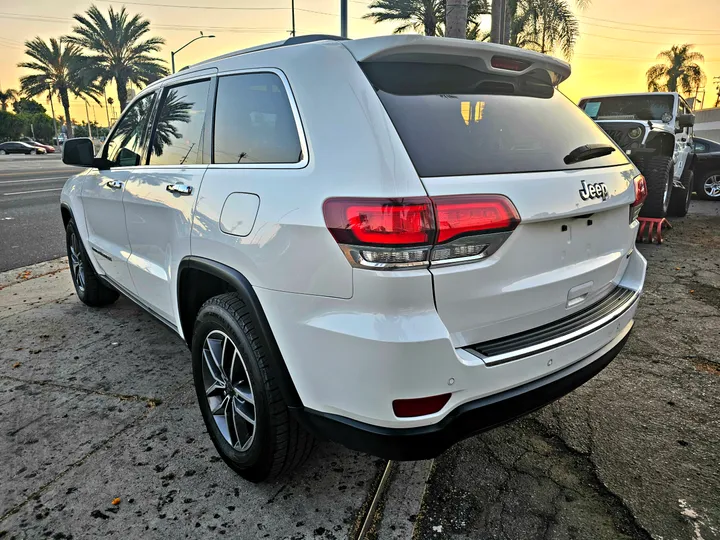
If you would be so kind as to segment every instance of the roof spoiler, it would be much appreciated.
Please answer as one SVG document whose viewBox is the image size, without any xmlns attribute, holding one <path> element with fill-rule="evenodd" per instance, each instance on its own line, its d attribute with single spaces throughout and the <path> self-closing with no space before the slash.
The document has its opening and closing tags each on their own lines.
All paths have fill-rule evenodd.
<svg viewBox="0 0 720 540">
<path fill-rule="evenodd" d="M 449 63 L 462 65 L 485 72 L 493 72 L 505 75 L 521 75 L 535 69 L 543 69 L 548 71 L 555 86 L 567 79 L 571 73 L 570 64 L 550 56 L 516 47 L 468 40 L 422 36 L 385 36 L 383 37 L 343 41 L 342 43 L 351 53 L 358 62 L 416 62 Z"/>
</svg>

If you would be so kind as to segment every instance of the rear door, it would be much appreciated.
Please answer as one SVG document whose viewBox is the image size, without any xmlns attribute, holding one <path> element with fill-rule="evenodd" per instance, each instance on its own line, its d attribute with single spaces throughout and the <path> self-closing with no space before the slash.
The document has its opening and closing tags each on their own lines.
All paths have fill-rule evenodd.
<svg viewBox="0 0 720 540">
<path fill-rule="evenodd" d="M 624 273 L 635 232 L 630 223 L 629 206 L 634 200 L 633 179 L 637 173 L 635 167 L 594 122 L 554 88 L 548 72 L 512 62 L 503 63 L 511 70 L 525 66 L 524 75 L 481 72 L 459 65 L 423 63 L 374 62 L 363 65 L 409 154 L 430 198 L 461 195 L 498 194 L 511 199 L 522 221 L 511 234 L 504 233 L 494 251 L 448 264 L 430 263 L 437 309 L 456 346 L 464 346 L 534 328 L 580 310 L 609 293 Z M 606 154 L 585 160 L 570 159 L 576 149 L 584 145 L 602 145 Z M 450 218 L 462 223 L 462 211 Z"/>
<path fill-rule="evenodd" d="M 128 270 L 127 260 L 130 254 L 130 248 L 123 205 L 123 197 L 128 181 L 136 170 L 141 168 L 147 142 L 148 122 L 156 100 L 156 93 L 150 93 L 131 104 L 117 124 L 103 150 L 103 157 L 109 160 L 111 167 L 105 170 L 94 169 L 84 176 L 81 198 L 83 202 L 88 232 L 88 248 L 92 253 L 99 269 L 117 284 L 133 293 L 135 288 Z"/>
<path fill-rule="evenodd" d="M 193 211 L 202 180 L 209 162 L 210 140 L 210 89 L 215 80 L 208 76 L 201 79 L 195 79 L 164 88 L 154 122 L 148 164 L 137 171 L 128 179 L 123 196 L 130 252 L 128 267 L 139 297 L 159 315 L 168 321 L 175 321 L 175 287 L 176 271 L 182 258 L 190 253 L 190 239 Z"/>
</svg>

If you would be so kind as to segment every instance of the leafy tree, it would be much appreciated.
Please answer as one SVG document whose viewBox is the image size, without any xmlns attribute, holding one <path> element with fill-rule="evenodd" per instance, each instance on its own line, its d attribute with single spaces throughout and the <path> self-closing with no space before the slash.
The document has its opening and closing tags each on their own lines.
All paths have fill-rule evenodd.
<svg viewBox="0 0 720 540">
<path fill-rule="evenodd" d="M 369 19 L 377 23 L 387 21 L 397 21 L 403 23 L 395 29 L 394 33 L 402 33 L 411 29 L 429 36 L 442 36 L 444 32 L 446 13 L 446 0 L 374 0 L 369 6 L 370 12 L 363 17 Z M 479 21 L 480 15 L 490 13 L 488 0 L 468 0 L 468 35 L 478 35 Z"/>
<path fill-rule="evenodd" d="M 7 106 L 10 101 L 15 102 L 18 97 L 18 91 L 9 88 L 4 91 L 0 90 L 0 106 L 3 111 L 7 111 Z"/>
<path fill-rule="evenodd" d="M 59 96 L 65 115 L 68 137 L 72 137 L 72 126 L 70 120 L 70 93 L 78 97 L 85 95 L 90 97 L 99 103 L 98 97 L 99 89 L 91 83 L 87 75 L 87 60 L 77 45 L 67 44 L 55 38 L 51 38 L 48 44 L 38 36 L 32 40 L 25 42 L 26 53 L 33 61 L 21 62 L 17 66 L 35 71 L 35 73 L 21 77 L 20 81 L 23 92 L 29 97 L 41 95 L 48 91 Z"/>
<path fill-rule="evenodd" d="M 73 27 L 74 34 L 67 37 L 68 42 L 86 49 L 90 52 L 92 78 L 104 86 L 111 81 L 115 80 L 121 111 L 125 108 L 128 102 L 127 87 L 130 82 L 138 86 L 147 84 L 168 74 L 168 70 L 153 53 L 157 53 L 165 41 L 158 37 L 145 38 L 149 30 L 149 21 L 138 14 L 131 16 L 123 6 L 118 12 L 110 6 L 107 18 L 94 4 L 83 15 L 76 14 L 72 17 L 79 23 Z"/>
<path fill-rule="evenodd" d="M 54 128 L 52 119 L 47 114 L 39 113 L 22 112 L 16 115 L 21 127 L 22 135 L 32 137 L 42 142 L 50 142 L 54 136 Z"/>
<path fill-rule="evenodd" d="M 705 74 L 697 62 L 704 62 L 704 56 L 700 53 L 692 50 L 695 45 L 689 44 L 674 45 L 668 50 L 662 51 L 657 58 L 666 62 L 652 66 L 646 73 L 648 91 L 666 91 L 675 92 L 680 91 L 686 94 L 693 92 L 705 82 Z"/>
<path fill-rule="evenodd" d="M 511 22 L 510 35 L 510 45 L 521 47 L 544 53 L 552 53 L 555 49 L 559 48 L 567 59 L 571 57 L 579 35 L 579 26 L 578 21 L 566 0 L 516 0 L 515 5 L 515 12 Z"/>
<path fill-rule="evenodd" d="M 16 114 L 25 113 L 46 113 L 46 108 L 42 105 L 33 100 L 23 97 L 13 103 L 13 108 Z"/>
<path fill-rule="evenodd" d="M 21 124 L 16 115 L 9 112 L 0 110 L 0 142 L 18 139 L 22 131 Z"/>
</svg>

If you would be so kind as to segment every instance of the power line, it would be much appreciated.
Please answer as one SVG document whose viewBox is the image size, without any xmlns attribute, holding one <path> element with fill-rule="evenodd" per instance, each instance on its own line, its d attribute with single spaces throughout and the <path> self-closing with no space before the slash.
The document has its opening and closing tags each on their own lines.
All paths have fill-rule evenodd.
<svg viewBox="0 0 720 540">
<path fill-rule="evenodd" d="M 632 29 L 609 25 L 587 22 L 581 20 L 581 23 L 587 25 L 597 27 L 612 29 L 621 30 L 627 32 L 632 31 Z M 663 34 L 680 35 L 687 35 L 689 32 L 675 32 L 663 30 L 662 31 Z M 718 34 L 717 32 L 710 34 L 697 34 L 700 36 L 717 36 Z"/>
<path fill-rule="evenodd" d="M 619 41 L 623 41 L 639 43 L 647 44 L 662 45 L 667 45 L 667 42 L 648 41 L 638 40 L 626 38 L 622 38 L 615 36 L 609 36 L 594 34 L 585 32 L 580 35 L 614 40 Z M 708 46 L 720 46 L 720 43 L 696 43 L 696 45 L 707 47 Z"/>
<path fill-rule="evenodd" d="M 693 28 L 695 29 L 672 27 L 666 27 L 654 25 L 646 25 L 638 23 L 628 23 L 621 21 L 590 17 L 590 16 L 581 15 L 580 18 L 585 19 L 610 23 L 632 26 L 655 29 L 664 29 L 685 31 L 694 32 L 710 32 L 716 35 L 719 34 L 717 30 L 709 29 L 701 29 Z"/>
<path fill-rule="evenodd" d="M 196 6 L 172 4 L 167 4 L 148 2 L 142 2 L 124 1 L 121 3 L 128 5 L 136 5 L 156 7 L 209 10 L 241 10 L 246 11 L 281 10 L 290 10 L 290 7 L 246 7 L 224 6 Z M 295 11 L 331 16 L 338 18 L 340 14 L 295 7 Z M 97 0 L 106 3 L 116 3 L 115 0 Z M 361 18 L 354 17 L 356 20 Z"/>
</svg>

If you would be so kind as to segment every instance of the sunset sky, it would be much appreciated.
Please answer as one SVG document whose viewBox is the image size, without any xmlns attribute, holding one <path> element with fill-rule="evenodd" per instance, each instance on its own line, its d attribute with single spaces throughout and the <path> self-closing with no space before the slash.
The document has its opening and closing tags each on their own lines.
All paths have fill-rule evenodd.
<svg viewBox="0 0 720 540">
<path fill-rule="evenodd" d="M 720 0 L 697 0 L 688 3 L 675 0 L 593 0 L 589 7 L 577 13 L 580 21 L 581 36 L 571 60 L 573 75 L 560 89 L 575 101 L 589 94 L 645 91 L 645 70 L 654 63 L 657 53 L 675 44 L 694 43 L 697 50 L 705 55 L 704 69 L 708 80 L 705 107 L 714 106 L 716 92 L 711 78 L 720 74 Z M 176 56 L 177 68 L 237 49 L 286 38 L 291 27 L 290 0 L 209 0 L 201 2 L 190 0 L 134 0 L 126 2 L 95 0 L 100 9 L 125 5 L 131 13 L 139 12 L 150 19 L 152 32 L 167 40 L 161 55 L 169 63 L 170 53 L 197 35 L 200 30 L 217 35 L 214 39 L 199 40 Z M 85 11 L 91 3 L 85 0 L 0 0 L 0 87 L 19 89 L 19 78 L 24 72 L 15 65 L 24 60 L 24 41 L 39 36 L 43 38 L 58 37 L 71 31 L 73 14 Z M 298 35 L 316 33 L 339 34 L 339 0 L 296 0 L 296 26 Z M 354 38 L 390 34 L 396 25 L 389 23 L 377 24 L 362 18 L 370 1 L 349 0 L 349 35 Z M 107 123 L 105 110 L 96 104 L 88 114 L 102 125 Z M 74 101 L 71 115 L 78 121 L 86 119 L 84 105 Z M 115 97 L 115 89 L 108 89 L 109 95 Z M 483 23 L 489 28 L 489 16 Z M 48 108 L 46 99 L 38 99 Z"/>
</svg>

